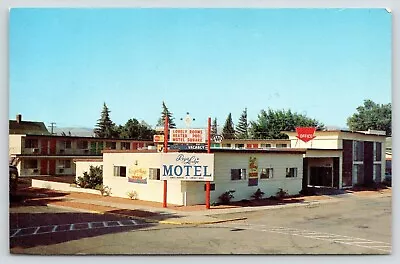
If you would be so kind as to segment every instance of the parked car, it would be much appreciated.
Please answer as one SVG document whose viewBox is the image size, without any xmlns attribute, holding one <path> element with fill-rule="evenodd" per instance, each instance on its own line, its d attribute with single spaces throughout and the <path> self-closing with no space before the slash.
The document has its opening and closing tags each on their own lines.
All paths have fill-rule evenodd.
<svg viewBox="0 0 400 264">
<path fill-rule="evenodd" d="M 10 165 L 9 166 L 9 192 L 10 196 L 11 196 L 15 195 L 17 190 L 18 184 L 18 180 L 19 174 L 18 176 L 18 171 L 17 167 Z"/>
</svg>

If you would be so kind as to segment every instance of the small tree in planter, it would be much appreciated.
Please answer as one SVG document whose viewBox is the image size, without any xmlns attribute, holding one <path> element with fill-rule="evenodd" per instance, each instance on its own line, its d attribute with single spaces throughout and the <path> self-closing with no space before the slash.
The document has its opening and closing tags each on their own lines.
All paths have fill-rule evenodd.
<svg viewBox="0 0 400 264">
<path fill-rule="evenodd" d="M 252 198 L 256 200 L 261 200 L 263 195 L 266 194 L 259 189 L 261 188 L 258 188 L 251 197 Z"/>
<path fill-rule="evenodd" d="M 90 173 L 86 172 L 83 173 L 83 177 L 79 176 L 77 180 L 77 185 L 81 187 L 81 188 L 85 188 L 96 189 L 96 186 L 104 184 L 103 183 L 103 171 L 101 167 L 99 166 L 90 166 L 89 172 Z"/>
<path fill-rule="evenodd" d="M 127 196 L 132 200 L 136 200 L 137 198 L 137 192 L 132 190 L 132 191 L 127 192 Z"/>
<path fill-rule="evenodd" d="M 235 198 L 234 197 L 233 193 L 235 193 L 235 190 L 230 190 L 228 191 L 227 191 L 220 195 L 218 198 L 221 204 L 229 204 L 231 200 L 231 199 Z"/>
</svg>

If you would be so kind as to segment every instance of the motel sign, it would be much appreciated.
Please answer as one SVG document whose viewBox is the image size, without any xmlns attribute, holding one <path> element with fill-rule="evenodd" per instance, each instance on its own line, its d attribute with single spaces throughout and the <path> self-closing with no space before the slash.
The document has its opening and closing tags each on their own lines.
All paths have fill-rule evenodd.
<svg viewBox="0 0 400 264">
<path fill-rule="evenodd" d="M 161 180 L 178 179 L 188 181 L 213 181 L 214 175 L 214 154 L 181 153 L 166 153 L 162 155 L 161 162 L 162 160 L 161 169 Z"/>
</svg>

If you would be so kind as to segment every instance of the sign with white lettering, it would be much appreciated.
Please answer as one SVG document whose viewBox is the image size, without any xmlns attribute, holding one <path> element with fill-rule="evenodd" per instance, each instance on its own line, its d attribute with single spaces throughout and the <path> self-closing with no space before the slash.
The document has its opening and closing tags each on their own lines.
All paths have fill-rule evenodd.
<svg viewBox="0 0 400 264">
<path fill-rule="evenodd" d="M 306 143 L 309 141 L 313 140 L 315 137 L 314 133 L 315 135 L 316 128 L 314 127 L 296 127 L 297 136 L 296 137 Z"/>
<path fill-rule="evenodd" d="M 161 163 L 161 180 L 178 179 L 188 181 L 214 181 L 214 154 L 181 153 L 166 153 L 162 154 Z"/>
<path fill-rule="evenodd" d="M 180 144 L 175 144 L 177 145 L 172 145 L 171 144 L 170 149 L 187 150 L 207 150 L 207 149 L 206 145 L 202 144 L 200 145 L 196 145 Z"/>
<path fill-rule="evenodd" d="M 170 138 L 169 142 L 176 143 L 205 143 L 206 141 L 206 130 L 204 129 L 170 129 Z"/>
</svg>

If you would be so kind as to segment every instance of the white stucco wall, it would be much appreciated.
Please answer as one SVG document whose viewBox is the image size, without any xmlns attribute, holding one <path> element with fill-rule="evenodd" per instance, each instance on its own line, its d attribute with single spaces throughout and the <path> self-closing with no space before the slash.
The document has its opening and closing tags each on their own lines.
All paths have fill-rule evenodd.
<svg viewBox="0 0 400 264">
<path fill-rule="evenodd" d="M 259 188 L 265 193 L 265 198 L 276 194 L 280 187 L 292 195 L 298 194 L 302 187 L 302 154 L 293 154 L 271 153 L 267 154 L 241 153 L 214 153 L 214 175 L 215 191 L 211 191 L 211 203 L 218 202 L 218 197 L 224 192 L 231 189 L 237 190 L 236 191 L 234 200 L 250 199 L 251 195 Z M 160 168 L 161 164 L 161 157 L 162 153 L 106 153 L 103 154 L 103 184 L 111 188 L 111 196 L 128 198 L 127 192 L 136 191 L 138 199 L 159 202 L 163 202 L 163 181 L 159 180 L 151 180 L 147 178 L 147 183 L 133 183 L 128 181 L 128 177 L 124 177 L 114 176 L 114 166 L 126 166 L 128 172 L 129 167 L 146 168 Z M 168 180 L 167 187 L 167 203 L 182 205 L 205 204 L 205 199 L 204 182 L 187 182 L 176 180 Z M 261 168 L 273 167 L 274 171 L 274 179 L 259 179 L 258 186 L 248 186 L 248 164 L 250 156 L 256 156 L 258 160 L 259 174 Z M 231 181 L 231 169 L 247 168 L 247 180 Z M 286 178 L 286 167 L 297 167 L 297 178 Z"/>
<path fill-rule="evenodd" d="M 22 150 L 22 139 L 23 135 L 9 135 L 9 155 L 21 154 Z"/>
</svg>

